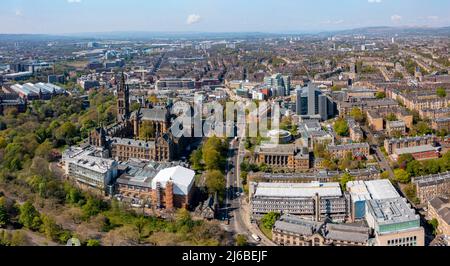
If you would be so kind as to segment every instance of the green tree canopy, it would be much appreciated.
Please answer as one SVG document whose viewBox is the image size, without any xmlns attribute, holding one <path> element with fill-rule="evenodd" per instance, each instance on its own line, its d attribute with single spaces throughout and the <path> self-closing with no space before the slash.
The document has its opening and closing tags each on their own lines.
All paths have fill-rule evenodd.
<svg viewBox="0 0 450 266">
<path fill-rule="evenodd" d="M 239 246 L 247 246 L 248 244 L 247 239 L 244 235 L 238 234 L 236 237 L 236 245 Z"/>
<path fill-rule="evenodd" d="M 279 219 L 281 215 L 279 213 L 271 212 L 266 214 L 262 217 L 261 222 L 264 228 L 271 230 L 275 224 L 275 222 Z"/>
<path fill-rule="evenodd" d="M 95 247 L 100 246 L 100 241 L 98 240 L 93 239 L 89 239 L 86 244 L 86 246 L 91 247 Z"/>
<path fill-rule="evenodd" d="M 212 170 L 212 171 L 208 171 L 206 174 L 206 185 L 208 189 L 208 191 L 212 194 L 217 193 L 221 193 L 225 190 L 226 186 L 225 177 L 220 170 Z"/>
<path fill-rule="evenodd" d="M 345 137 L 349 136 L 349 127 L 347 121 L 344 119 L 341 118 L 337 120 L 334 125 L 334 129 L 337 135 L 338 134 L 340 136 Z"/>
<path fill-rule="evenodd" d="M 411 178 L 410 174 L 406 171 L 402 169 L 395 169 L 394 172 L 395 177 L 397 181 L 401 183 L 406 184 L 410 182 Z"/>
<path fill-rule="evenodd" d="M 432 228 L 434 236 L 435 235 L 437 235 L 438 231 L 439 223 L 437 219 L 433 218 L 432 220 L 428 221 L 428 223 Z"/>
<path fill-rule="evenodd" d="M 354 178 L 348 173 L 343 174 L 340 178 L 340 184 L 343 190 L 346 191 L 347 189 L 347 183 L 354 180 Z"/>
<path fill-rule="evenodd" d="M 143 121 L 142 125 L 140 126 L 139 133 L 139 138 L 142 140 L 147 141 L 156 137 L 156 130 L 153 124 L 149 121 Z"/>
<path fill-rule="evenodd" d="M 377 100 L 378 99 L 382 99 L 386 98 L 386 93 L 384 92 L 377 92 L 376 95 Z"/>
<path fill-rule="evenodd" d="M 354 119 L 359 122 L 362 122 L 364 119 L 364 115 L 361 109 L 357 107 L 355 107 L 351 110 L 350 115 L 353 119 Z"/>
<path fill-rule="evenodd" d="M 436 93 L 438 97 L 445 98 L 447 96 L 446 89 L 442 87 L 438 87 Z"/>
<path fill-rule="evenodd" d="M 19 219 L 19 223 L 20 223 L 25 227 L 31 230 L 35 231 L 39 230 L 42 223 L 39 212 L 37 211 L 31 202 L 27 201 L 19 208 L 20 212 Z"/>
<path fill-rule="evenodd" d="M 6 198 L 4 197 L 0 197 L 0 228 L 4 227 L 9 221 L 9 216 L 6 205 Z"/>
</svg>

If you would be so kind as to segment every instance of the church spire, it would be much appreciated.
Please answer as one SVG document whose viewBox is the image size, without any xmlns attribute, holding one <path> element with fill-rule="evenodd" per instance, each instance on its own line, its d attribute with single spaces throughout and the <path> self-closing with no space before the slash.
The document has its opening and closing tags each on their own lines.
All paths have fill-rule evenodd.
<svg viewBox="0 0 450 266">
<path fill-rule="evenodd" d="M 130 115 L 129 106 L 129 89 L 127 84 L 126 83 L 125 75 L 124 72 L 122 72 L 120 81 L 117 86 L 117 98 L 118 96 L 117 103 L 118 110 L 117 117 L 117 121 L 120 123 L 126 122 Z"/>
</svg>

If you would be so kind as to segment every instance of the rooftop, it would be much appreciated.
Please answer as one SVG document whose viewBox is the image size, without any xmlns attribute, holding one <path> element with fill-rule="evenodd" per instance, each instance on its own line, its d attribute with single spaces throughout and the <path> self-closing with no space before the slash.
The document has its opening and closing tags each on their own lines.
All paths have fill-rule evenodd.
<svg viewBox="0 0 450 266">
<path fill-rule="evenodd" d="M 440 184 L 444 182 L 450 182 L 450 172 L 444 172 L 446 173 L 442 173 L 431 175 L 422 176 L 413 178 L 412 181 L 414 183 L 421 187 L 422 186 L 428 186 L 433 185 Z"/>
<path fill-rule="evenodd" d="M 372 198 L 370 193 L 368 190 L 366 185 L 364 181 L 351 181 L 347 183 L 347 190 L 350 192 L 351 198 L 353 202 L 371 200 Z"/>
<path fill-rule="evenodd" d="M 447 225 L 450 225 L 450 200 L 447 198 L 440 197 L 436 197 L 429 202 L 431 206 L 435 209 L 437 213 L 446 224 L 447 222 Z"/>
<path fill-rule="evenodd" d="M 297 150 L 295 144 L 263 144 L 257 147 L 256 146 L 255 152 L 257 153 L 261 153 L 280 154 L 294 154 Z"/>
<path fill-rule="evenodd" d="M 408 154 L 412 154 L 425 152 L 436 151 L 439 149 L 430 145 L 422 145 L 424 146 L 419 146 L 411 147 L 396 149 L 395 153 L 398 155 Z"/>
<path fill-rule="evenodd" d="M 403 138 L 393 138 L 386 140 L 389 143 L 396 143 L 407 142 L 411 142 L 423 140 L 428 139 L 426 140 L 431 140 L 435 138 L 435 136 L 431 135 L 428 135 L 424 136 L 409 137 Z"/>
<path fill-rule="evenodd" d="M 351 144 L 333 145 L 329 145 L 328 148 L 330 150 L 345 150 L 356 149 L 365 148 L 369 149 L 369 144 L 367 143 L 353 143 Z"/>
<path fill-rule="evenodd" d="M 341 197 L 343 194 L 340 187 L 339 183 L 326 183 L 312 182 L 310 183 L 256 183 L 256 187 L 254 197 L 260 197 L 283 198 L 309 198 L 314 197 L 317 193 L 321 197 Z"/>
<path fill-rule="evenodd" d="M 413 222 L 419 222 L 420 226 L 420 218 L 411 207 L 404 198 L 395 198 L 393 199 L 380 199 L 382 200 L 374 199 L 366 202 L 367 206 L 367 210 L 374 218 L 377 225 L 380 226 L 400 223 Z"/>
<path fill-rule="evenodd" d="M 400 196 L 399 194 L 390 181 L 386 179 L 382 179 L 380 180 L 366 181 L 365 184 L 367 188 L 368 191 L 373 199 L 378 200 L 382 200 L 395 198 L 399 198 Z"/>
<path fill-rule="evenodd" d="M 194 183 L 195 171 L 179 166 L 167 168 L 160 171 L 155 177 L 152 181 L 152 189 L 156 189 L 157 183 L 160 183 L 162 188 L 166 187 L 167 182 L 173 182 L 174 186 L 174 194 L 179 195 L 188 195 Z"/>
<path fill-rule="evenodd" d="M 113 144 L 125 145 L 130 146 L 149 149 L 154 147 L 155 146 L 155 142 L 153 141 L 144 141 L 131 139 L 121 138 L 113 138 L 112 141 Z"/>
</svg>

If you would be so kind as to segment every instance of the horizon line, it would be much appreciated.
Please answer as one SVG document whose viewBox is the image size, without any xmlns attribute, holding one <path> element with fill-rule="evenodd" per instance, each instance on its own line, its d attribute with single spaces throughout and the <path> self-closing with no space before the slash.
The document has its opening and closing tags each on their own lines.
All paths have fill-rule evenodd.
<svg viewBox="0 0 450 266">
<path fill-rule="evenodd" d="M 68 33 L 1 33 L 0 31 L 0 35 L 41 35 L 59 37 L 82 37 L 76 35 L 103 34 L 134 34 L 132 33 L 161 34 L 173 35 L 180 34 L 263 34 L 272 35 L 295 34 L 317 34 L 338 32 L 359 30 L 376 28 L 403 29 L 431 29 L 429 30 L 437 29 L 441 29 L 450 27 L 450 25 L 446 26 L 430 26 L 426 25 L 398 26 L 384 26 L 381 25 L 377 26 L 373 26 L 350 28 L 337 29 L 333 30 L 332 29 L 314 30 L 292 30 L 275 32 L 273 31 L 204 31 L 161 31 L 129 30 L 107 31 L 76 32 Z"/>
</svg>

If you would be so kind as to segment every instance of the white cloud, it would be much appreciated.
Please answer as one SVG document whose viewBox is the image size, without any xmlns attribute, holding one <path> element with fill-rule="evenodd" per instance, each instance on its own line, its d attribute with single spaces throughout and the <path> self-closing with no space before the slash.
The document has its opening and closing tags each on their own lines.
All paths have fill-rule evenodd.
<svg viewBox="0 0 450 266">
<path fill-rule="evenodd" d="M 402 16 L 396 14 L 391 16 L 391 21 L 396 22 L 398 22 L 402 20 Z"/>
<path fill-rule="evenodd" d="M 380 3 L 383 1 L 381 0 L 368 0 L 368 3 Z"/>
<path fill-rule="evenodd" d="M 23 14 L 21 10 L 17 9 L 16 11 L 15 9 L 15 15 L 18 16 L 22 16 Z"/>
<path fill-rule="evenodd" d="M 330 25 L 336 25 L 343 24 L 345 21 L 341 19 L 339 20 L 326 20 L 321 22 L 321 24 Z"/>
<path fill-rule="evenodd" d="M 83 1 L 81 0 L 68 0 L 66 1 L 70 4 L 75 3 L 80 3 Z"/>
<path fill-rule="evenodd" d="M 190 25 L 200 22 L 201 18 L 201 16 L 196 14 L 192 14 L 188 16 L 186 23 L 189 25 Z"/>
</svg>

